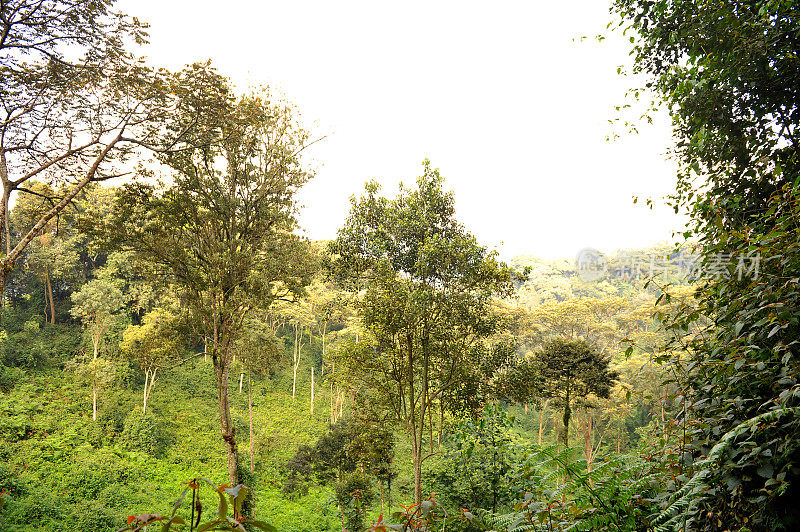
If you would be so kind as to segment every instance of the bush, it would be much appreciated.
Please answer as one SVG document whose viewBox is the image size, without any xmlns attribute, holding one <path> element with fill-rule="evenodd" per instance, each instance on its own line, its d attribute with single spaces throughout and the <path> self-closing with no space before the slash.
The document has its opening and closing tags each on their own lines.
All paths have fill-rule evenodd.
<svg viewBox="0 0 800 532">
<path fill-rule="evenodd" d="M 14 367 L 10 367 L 0 364 L 0 391 L 7 393 L 12 389 L 15 384 L 22 381 L 26 373 L 20 368 Z"/>
<path fill-rule="evenodd" d="M 84 502 L 74 509 L 73 517 L 70 521 L 70 525 L 69 530 L 73 530 L 77 532 L 92 531 L 114 530 L 119 528 L 122 523 L 121 519 L 115 515 L 115 512 L 99 502 L 90 500 Z"/>
<path fill-rule="evenodd" d="M 143 414 L 140 410 L 136 409 L 131 412 L 125 420 L 123 429 L 118 441 L 124 449 L 128 450 L 145 452 L 151 455 L 157 456 L 162 454 L 166 447 L 165 437 L 158 424 L 153 417 Z"/>
<path fill-rule="evenodd" d="M 367 510 L 372 503 L 375 497 L 371 479 L 366 475 L 358 471 L 343 475 L 342 480 L 336 484 L 335 493 L 336 499 L 344 515 L 348 530 L 355 532 L 360 531 L 364 529 L 364 519 Z"/>
<path fill-rule="evenodd" d="M 0 354 L 3 364 L 10 367 L 18 367 L 32 369 L 59 366 L 79 352 L 81 340 L 81 330 L 77 327 L 59 324 L 41 326 L 39 318 L 26 321 L 18 332 L 13 332 L 9 327 L 6 338 L 0 343 Z"/>
</svg>

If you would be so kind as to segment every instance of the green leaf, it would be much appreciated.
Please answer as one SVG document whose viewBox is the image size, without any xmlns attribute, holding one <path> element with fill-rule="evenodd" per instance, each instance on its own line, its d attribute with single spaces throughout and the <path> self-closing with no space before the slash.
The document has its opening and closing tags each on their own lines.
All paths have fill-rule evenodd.
<svg viewBox="0 0 800 532">
<path fill-rule="evenodd" d="M 249 527 L 255 527 L 260 530 L 264 532 L 277 532 L 277 528 L 263 521 L 256 520 L 252 520 L 248 519 L 245 524 Z"/>
<path fill-rule="evenodd" d="M 215 519 L 215 520 L 204 523 L 199 526 L 196 530 L 196 532 L 206 532 L 211 530 L 215 530 L 214 526 L 215 527 L 221 523 L 221 519 Z"/>
</svg>

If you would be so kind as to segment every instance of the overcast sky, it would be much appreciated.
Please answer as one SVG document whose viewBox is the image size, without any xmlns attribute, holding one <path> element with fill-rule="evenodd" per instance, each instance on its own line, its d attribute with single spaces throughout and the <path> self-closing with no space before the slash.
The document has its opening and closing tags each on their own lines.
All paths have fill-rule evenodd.
<svg viewBox="0 0 800 532">
<path fill-rule="evenodd" d="M 624 93 L 635 81 L 617 76 L 617 66 L 628 62 L 626 43 L 618 34 L 600 43 L 578 37 L 603 33 L 610 18 L 605 0 L 574 0 L 568 3 L 536 0 L 482 2 L 282 1 L 123 0 L 119 5 L 125 12 L 151 23 L 151 43 L 143 51 L 154 63 L 176 69 L 194 61 L 210 59 L 242 89 L 253 84 L 268 84 L 297 106 L 314 136 L 328 136 L 310 150 L 318 175 L 301 193 L 302 225 L 310 239 L 333 238 L 349 210 L 349 197 L 362 191 L 365 180 L 376 179 L 392 194 L 400 181 L 411 185 L 419 174 L 424 157 L 441 170 L 448 188 L 455 191 L 457 215 L 483 243 L 499 250 L 504 257 L 530 253 L 544 257 L 573 256 L 585 246 L 608 250 L 667 241 L 683 223 L 667 208 L 650 209 L 632 202 L 632 196 L 659 198 L 673 190 L 674 166 L 665 157 L 671 141 L 666 117 L 614 142 L 607 142 L 615 106 L 625 103 Z"/>
</svg>

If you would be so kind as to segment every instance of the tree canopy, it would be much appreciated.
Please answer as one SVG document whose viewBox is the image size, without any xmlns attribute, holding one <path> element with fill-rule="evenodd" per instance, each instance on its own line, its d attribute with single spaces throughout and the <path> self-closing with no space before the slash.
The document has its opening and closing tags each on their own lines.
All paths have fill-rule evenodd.
<svg viewBox="0 0 800 532">
<path fill-rule="evenodd" d="M 491 296 L 511 294 L 516 274 L 485 248 L 456 220 L 453 194 L 443 191 L 443 178 L 426 161 L 416 189 L 402 188 L 394 200 L 378 196 L 379 188 L 375 183 L 368 184 L 365 197 L 353 199 L 350 216 L 329 249 L 333 257 L 328 266 L 335 277 L 357 287 L 367 286 L 359 305 L 360 316 L 368 336 L 342 353 L 349 377 L 363 392 L 363 396 L 381 416 L 401 426 L 411 440 L 415 479 L 415 501 L 421 502 L 421 467 L 425 457 L 433 452 L 433 440 L 425 434 L 435 407 L 444 410 L 451 398 L 449 394 L 456 389 L 460 373 L 474 349 L 495 332 L 501 320 L 490 309 Z M 423 455 L 426 438 L 432 451 Z"/>
</svg>

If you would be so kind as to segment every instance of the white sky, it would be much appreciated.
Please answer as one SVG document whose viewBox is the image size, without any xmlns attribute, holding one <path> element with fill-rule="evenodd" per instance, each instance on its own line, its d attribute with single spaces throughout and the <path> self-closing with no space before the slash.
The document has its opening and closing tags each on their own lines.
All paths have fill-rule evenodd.
<svg viewBox="0 0 800 532">
<path fill-rule="evenodd" d="M 118 5 L 123 11 L 151 23 L 151 44 L 143 50 L 153 63 L 177 69 L 190 62 L 211 58 L 218 69 L 243 88 L 251 84 L 268 84 L 297 105 L 314 136 L 329 136 L 310 149 L 318 175 L 300 194 L 304 207 L 301 223 L 310 239 L 332 239 L 348 212 L 350 195 L 360 194 L 367 179 L 382 181 L 386 193 L 394 193 L 400 181 L 411 185 L 421 171 L 421 160 L 429 157 L 455 192 L 457 215 L 482 243 L 500 250 L 501 255 L 573 256 L 584 247 L 610 249 L 643 246 L 667 239 L 683 222 L 667 208 L 652 210 L 631 201 L 632 196 L 659 198 L 673 190 L 674 170 L 665 155 L 670 143 L 667 117 L 611 144 L 605 140 L 612 130 L 608 122 L 634 80 L 618 77 L 616 67 L 628 61 L 626 44 L 618 34 L 598 44 L 593 38 L 580 43 L 578 37 L 606 32 L 608 0 L 459 2 L 431 1 L 282 1 L 123 0 Z"/>
</svg>

